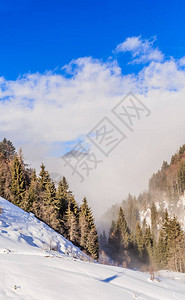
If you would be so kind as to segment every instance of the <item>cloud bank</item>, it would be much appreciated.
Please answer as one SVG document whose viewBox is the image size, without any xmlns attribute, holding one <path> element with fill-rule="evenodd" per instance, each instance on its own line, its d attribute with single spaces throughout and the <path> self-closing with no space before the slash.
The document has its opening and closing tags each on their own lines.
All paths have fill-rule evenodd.
<svg viewBox="0 0 185 300">
<path fill-rule="evenodd" d="M 121 200 L 129 192 L 137 194 L 146 187 L 149 176 L 158 169 L 164 159 L 169 160 L 171 156 L 184 141 L 185 78 L 184 57 L 178 61 L 172 58 L 166 59 L 159 49 L 154 46 L 154 39 L 144 40 L 139 37 L 129 37 L 116 48 L 116 53 L 130 51 L 134 63 L 147 63 L 138 74 L 124 74 L 116 59 L 107 62 L 89 57 L 80 58 L 63 67 L 60 73 L 51 72 L 30 74 L 26 74 L 14 81 L 8 81 L 4 77 L 0 77 L 0 136 L 9 138 L 18 146 L 22 146 L 25 153 L 25 157 L 34 167 L 38 168 L 41 161 L 45 162 L 50 171 L 66 175 L 79 201 L 86 195 L 91 205 L 96 211 L 96 216 L 100 217 L 104 210 L 110 205 Z M 103 157 L 98 153 L 103 161 L 99 167 L 91 173 L 85 182 L 80 184 L 78 178 L 71 175 L 71 170 L 64 167 L 59 157 L 72 147 L 80 139 L 84 139 L 87 133 L 103 118 L 110 115 L 111 109 L 131 90 L 151 111 L 151 116 L 139 122 L 133 133 L 128 135 L 127 139 L 112 152 L 109 158 Z M 121 126 L 119 122 L 115 120 L 116 126 Z"/>
</svg>

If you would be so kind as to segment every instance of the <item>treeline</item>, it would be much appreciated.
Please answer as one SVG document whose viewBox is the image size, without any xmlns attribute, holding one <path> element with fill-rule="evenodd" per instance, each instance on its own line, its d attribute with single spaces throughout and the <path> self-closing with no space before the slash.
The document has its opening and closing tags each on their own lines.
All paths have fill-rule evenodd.
<svg viewBox="0 0 185 300">
<path fill-rule="evenodd" d="M 87 199 L 84 197 L 82 204 L 78 205 L 72 192 L 69 187 L 65 177 L 60 181 L 56 187 L 50 176 L 49 172 L 45 168 L 44 164 L 41 165 L 40 173 L 37 175 L 35 170 L 28 167 L 24 162 L 22 151 L 20 151 L 17 155 L 16 150 L 11 141 L 4 139 L 0 144 L 0 196 L 1 196 L 28 212 L 34 213 L 36 217 L 43 221 L 52 228 L 61 234 L 83 250 L 97 260 L 99 256 L 99 245 L 97 232 L 92 211 L 88 204 Z"/>
<path fill-rule="evenodd" d="M 152 205 L 151 212 L 151 219 L 152 227 L 148 226 L 145 219 L 143 220 L 142 227 L 139 221 L 136 223 L 134 232 L 129 229 L 122 207 L 120 207 L 117 222 L 113 221 L 109 233 L 108 237 L 106 237 L 105 231 L 100 237 L 101 260 L 111 264 L 133 267 L 137 267 L 146 270 L 152 270 L 167 268 L 179 272 L 185 272 L 185 240 L 184 233 L 176 217 L 170 218 L 166 209 L 163 215 L 162 225 L 159 231 L 159 235 L 156 234 L 158 222 L 158 216 L 155 204 Z"/>
<path fill-rule="evenodd" d="M 172 155 L 170 164 L 169 165 L 167 161 L 163 161 L 162 167 L 161 168 L 157 173 L 153 174 L 149 181 L 149 192 L 152 194 L 159 192 L 161 192 L 165 193 L 168 197 L 171 203 L 175 203 L 184 192 L 185 190 L 185 145 L 184 145 L 179 148 L 179 150 L 173 155 Z"/>
<path fill-rule="evenodd" d="M 185 144 L 179 148 L 179 150 L 171 158 L 170 165 L 165 160 L 157 173 L 153 174 L 149 181 L 149 186 L 148 190 L 135 197 L 129 194 L 127 198 L 123 200 L 121 204 L 112 206 L 104 215 L 102 227 L 106 228 L 106 232 L 110 231 L 106 239 L 102 233 L 100 245 L 101 250 L 110 256 L 112 260 L 122 264 L 125 260 L 123 255 L 120 263 L 118 258 L 121 247 L 117 242 L 120 238 L 116 238 L 119 232 L 118 215 L 120 216 L 120 205 L 123 210 L 127 229 L 127 235 L 129 235 L 129 239 L 128 247 L 124 248 L 125 254 L 129 253 L 126 263 L 132 266 L 141 266 L 144 264 L 150 265 L 151 264 L 157 268 L 162 268 L 164 267 L 185 272 L 184 265 L 184 261 L 182 258 L 182 252 L 185 258 L 184 245 L 184 233 L 177 219 L 174 215 L 178 216 L 178 220 L 184 220 L 185 211 L 184 207 L 185 187 Z M 113 222 L 110 229 L 111 219 Z M 174 244 L 170 244 L 170 239 Z M 167 207 L 168 212 L 165 213 Z M 116 243 L 118 248 L 115 247 Z M 180 257 L 178 260 L 177 255 Z M 165 220 L 166 215 L 166 224 Z"/>
</svg>

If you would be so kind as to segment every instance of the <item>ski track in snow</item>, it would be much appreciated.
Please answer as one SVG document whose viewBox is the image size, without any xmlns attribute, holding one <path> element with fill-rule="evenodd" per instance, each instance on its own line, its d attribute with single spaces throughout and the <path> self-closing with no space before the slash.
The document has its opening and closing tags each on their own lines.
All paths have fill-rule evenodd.
<svg viewBox="0 0 185 300">
<path fill-rule="evenodd" d="M 4 209 L 0 219 L 0 300 L 69 300 L 73 299 L 88 300 L 129 300 L 133 299 L 146 300 L 151 300 L 155 299 L 162 300 L 185 300 L 185 274 L 171 273 L 164 271 L 159 272 L 160 282 L 150 281 L 150 275 L 142 272 L 111 266 L 103 265 L 90 261 L 89 257 L 62 236 L 54 231 L 42 222 L 35 218 L 35 216 L 24 211 L 5 200 L 0 197 L 0 206 Z M 50 251 L 50 246 L 58 245 L 58 252 Z M 171 277 L 180 279 L 174 280 L 165 277 Z"/>
</svg>

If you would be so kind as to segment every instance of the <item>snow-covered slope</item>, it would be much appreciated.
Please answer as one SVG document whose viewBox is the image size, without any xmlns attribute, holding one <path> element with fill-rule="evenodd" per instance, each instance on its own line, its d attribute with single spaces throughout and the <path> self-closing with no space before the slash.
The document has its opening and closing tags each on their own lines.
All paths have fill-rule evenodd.
<svg viewBox="0 0 185 300">
<path fill-rule="evenodd" d="M 155 299 L 185 299 L 185 276 L 176 274 L 179 280 L 173 280 L 162 277 L 159 280 L 149 281 L 150 275 L 146 273 L 115 267 L 103 265 L 87 261 L 88 257 L 64 238 L 55 232 L 43 223 L 38 220 L 32 215 L 27 213 L 1 198 L 0 199 L 0 205 L 3 209 L 3 213 L 0 216 L 0 300 L 8 299 L 37 300 L 61 300 L 76 299 L 85 300 L 112 299 L 117 300 L 144 299 L 148 300 Z M 48 250 L 57 246 L 58 252 Z M 86 259 L 86 262 L 78 259 Z"/>
<path fill-rule="evenodd" d="M 0 207 L 2 207 L 3 211 L 2 215 L 0 215 L 0 232 L 1 236 L 5 238 L 0 243 L 0 252 L 2 253 L 9 243 L 13 244 L 11 247 L 11 251 L 18 250 L 22 253 L 28 250 L 32 249 L 32 251 L 47 250 L 57 249 L 57 252 L 64 254 L 68 254 L 73 256 L 77 258 L 88 259 L 88 256 L 82 252 L 70 242 L 61 235 L 57 233 L 44 223 L 38 220 L 32 213 L 28 213 L 9 202 L 0 197 Z"/>
</svg>

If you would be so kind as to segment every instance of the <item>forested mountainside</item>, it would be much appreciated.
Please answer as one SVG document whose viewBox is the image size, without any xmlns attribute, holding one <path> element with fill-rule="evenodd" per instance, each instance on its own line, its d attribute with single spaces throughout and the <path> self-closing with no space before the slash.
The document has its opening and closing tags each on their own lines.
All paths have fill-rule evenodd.
<svg viewBox="0 0 185 300">
<path fill-rule="evenodd" d="M 12 142 L 4 138 L 4 139 L 0 144 L 0 196 L 4 198 L 28 212 L 32 212 L 36 217 L 44 222 L 56 231 L 72 242 L 77 246 L 95 259 L 98 259 L 99 253 L 99 242 L 92 210 L 89 206 L 86 198 L 84 197 L 81 205 L 79 206 L 72 191 L 70 191 L 67 181 L 65 177 L 56 186 L 52 180 L 49 173 L 45 168 L 44 164 L 41 164 L 41 169 L 39 174 L 37 175 L 35 170 L 30 168 L 25 164 L 22 151 L 20 150 L 18 155 Z"/>
<path fill-rule="evenodd" d="M 144 264 L 151 265 L 156 268 L 166 267 L 185 272 L 185 248 L 184 239 L 185 219 L 185 144 L 179 148 L 179 149 L 171 158 L 171 163 L 164 161 L 160 170 L 149 179 L 149 183 L 148 190 L 142 193 L 137 197 L 130 195 L 119 204 L 114 205 L 105 213 L 103 218 L 104 222 L 102 226 L 105 230 L 100 238 L 100 244 L 101 252 L 105 256 L 109 256 L 113 262 L 141 266 Z"/>
</svg>

